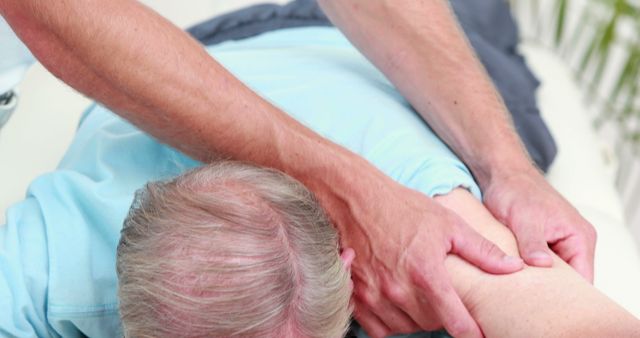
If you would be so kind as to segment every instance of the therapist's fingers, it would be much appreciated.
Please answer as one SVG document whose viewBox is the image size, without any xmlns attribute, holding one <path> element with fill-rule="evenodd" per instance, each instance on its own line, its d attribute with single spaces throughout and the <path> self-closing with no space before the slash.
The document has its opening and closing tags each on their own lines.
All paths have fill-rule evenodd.
<svg viewBox="0 0 640 338">
<path fill-rule="evenodd" d="M 450 253 L 455 254 L 476 266 L 489 273 L 500 274 L 512 273 L 520 270 L 524 267 L 524 263 L 521 258 L 508 255 L 496 245 L 478 233 L 462 221 L 457 226 L 458 230 L 453 238 Z"/>
<path fill-rule="evenodd" d="M 543 221 L 534 217 L 529 217 L 525 218 L 520 218 L 516 221 L 509 224 L 515 236 L 517 241 L 520 254 L 526 263 L 533 266 L 542 267 L 551 267 L 553 264 L 552 254 L 547 242 Z"/>
<path fill-rule="evenodd" d="M 554 243 L 552 246 L 553 251 L 557 253 L 559 257 L 565 261 L 587 280 L 593 284 L 594 272 L 595 240 L 595 234 L 593 234 L 594 238 L 583 238 L 577 235 L 570 236 Z"/>
<path fill-rule="evenodd" d="M 393 295 L 390 295 L 384 291 L 389 289 L 383 286 L 382 291 L 382 297 L 375 297 L 376 293 L 366 292 L 359 292 L 356 288 L 353 295 L 354 299 L 359 303 L 367 307 L 369 311 L 377 316 L 393 334 L 412 333 L 420 330 L 420 328 L 416 322 L 400 308 L 393 304 L 387 299 L 396 300 Z"/>
<path fill-rule="evenodd" d="M 411 323 L 410 326 L 404 326 L 404 330 L 395 333 L 410 333 L 422 331 L 434 331 L 442 328 L 440 321 L 427 301 L 421 295 L 417 294 L 415 289 L 409 290 L 396 281 L 384 279 L 381 288 L 382 295 L 387 302 L 386 307 L 397 306 L 399 311 L 408 318 L 404 323 Z M 384 312 L 378 316 L 384 319 Z"/>
<path fill-rule="evenodd" d="M 460 298 L 454 289 L 448 274 L 443 264 L 440 265 L 435 265 L 425 268 L 424 273 L 413 276 L 414 282 L 438 317 L 446 330 L 450 334 L 454 337 L 471 338 L 483 338 L 482 331 L 470 314 Z"/>
<path fill-rule="evenodd" d="M 360 325 L 371 338 L 384 338 L 391 334 L 392 330 L 384 324 L 384 322 L 377 316 L 373 313 L 369 311 L 365 305 L 357 301 L 354 301 L 355 307 L 355 311 L 354 316 L 357 321 Z"/>
</svg>

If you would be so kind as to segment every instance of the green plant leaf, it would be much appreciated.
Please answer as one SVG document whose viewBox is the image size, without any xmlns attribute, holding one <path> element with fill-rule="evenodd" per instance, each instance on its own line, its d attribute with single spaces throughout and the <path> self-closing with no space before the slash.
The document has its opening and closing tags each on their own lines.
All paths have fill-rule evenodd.
<svg viewBox="0 0 640 338">
<path fill-rule="evenodd" d="M 635 49 L 631 49 L 628 56 L 624 66 L 621 71 L 609 97 L 609 101 L 611 105 L 615 105 L 615 103 L 619 97 L 621 93 L 626 88 L 634 81 L 638 81 L 639 72 L 640 68 L 639 66 L 640 62 L 640 46 L 636 46 Z"/>
<path fill-rule="evenodd" d="M 574 29 L 571 37 L 568 42 L 564 46 L 563 48 L 565 52 L 564 55 L 570 56 L 576 51 L 575 47 L 577 46 L 586 32 L 587 25 L 594 19 L 590 16 L 590 11 L 588 7 L 585 7 L 580 15 L 577 26 Z"/>
<path fill-rule="evenodd" d="M 555 44 L 557 48 L 562 40 L 565 27 L 566 16 L 568 4 L 568 0 L 557 0 L 557 18 L 555 34 Z"/>
<path fill-rule="evenodd" d="M 585 72 L 589 65 L 593 56 L 594 56 L 594 53 L 597 49 L 599 39 L 598 38 L 599 32 L 597 32 L 593 35 L 595 35 L 589 44 L 589 46 L 584 53 L 579 68 L 579 73 L 582 74 Z"/>
</svg>

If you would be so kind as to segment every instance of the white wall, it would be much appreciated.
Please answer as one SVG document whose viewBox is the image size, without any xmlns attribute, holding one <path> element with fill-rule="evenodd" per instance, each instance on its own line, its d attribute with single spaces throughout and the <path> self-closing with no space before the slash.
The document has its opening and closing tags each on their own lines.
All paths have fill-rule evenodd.
<svg viewBox="0 0 640 338">
<path fill-rule="evenodd" d="M 640 244 L 640 160 L 638 155 L 629 144 L 621 140 L 619 128 L 615 124 L 609 123 L 598 129 L 598 136 L 605 145 L 606 157 L 619 165 L 616 184 L 622 198 L 627 218 L 627 223 Z M 551 49 L 554 49 L 555 19 L 554 10 L 557 0 L 538 0 L 540 10 L 535 16 L 532 5 L 533 0 L 512 0 L 513 8 L 520 25 L 522 36 L 527 41 L 544 45 Z M 574 45 L 566 42 L 555 50 L 561 54 L 572 69 L 578 70 L 582 56 L 590 41 L 594 27 L 590 24 L 580 25 L 583 21 L 587 22 L 582 15 L 585 6 L 592 6 L 591 15 L 598 17 L 607 17 L 610 13 L 596 1 L 588 0 L 573 0 L 569 9 L 565 29 L 566 41 L 571 41 L 578 30 L 582 33 L 582 38 Z M 605 70 L 601 86 L 595 95 L 588 95 L 585 89 L 584 99 L 589 105 L 585 113 L 594 121 L 606 111 L 600 105 L 606 100 L 614 85 L 628 55 L 626 49 L 619 47 L 615 47 L 609 56 L 608 65 Z M 629 21 L 623 21 L 618 30 L 621 40 L 627 39 L 637 33 L 633 23 Z M 587 84 L 585 79 L 590 79 L 595 70 L 593 67 L 587 71 L 584 80 L 578 80 L 584 90 Z"/>
</svg>

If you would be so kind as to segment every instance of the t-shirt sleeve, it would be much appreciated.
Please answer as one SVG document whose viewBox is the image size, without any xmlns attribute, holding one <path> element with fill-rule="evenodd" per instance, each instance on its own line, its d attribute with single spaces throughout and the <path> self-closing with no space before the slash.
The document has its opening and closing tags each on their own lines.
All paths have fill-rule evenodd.
<svg viewBox="0 0 640 338">
<path fill-rule="evenodd" d="M 46 307 L 48 276 L 48 258 L 45 226 L 36 200 L 31 197 L 8 209 L 7 216 L 7 224 L 0 226 L 0 337 L 58 337 L 49 327 L 46 317 Z"/>
</svg>

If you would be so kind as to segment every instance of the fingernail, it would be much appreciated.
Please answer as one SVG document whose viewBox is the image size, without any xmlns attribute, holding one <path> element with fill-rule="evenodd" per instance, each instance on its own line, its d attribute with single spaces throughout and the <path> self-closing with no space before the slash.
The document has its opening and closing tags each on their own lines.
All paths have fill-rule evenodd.
<svg viewBox="0 0 640 338">
<path fill-rule="evenodd" d="M 536 251 L 528 255 L 530 259 L 539 260 L 546 260 L 551 259 L 551 257 L 548 253 L 541 251 Z"/>
</svg>

